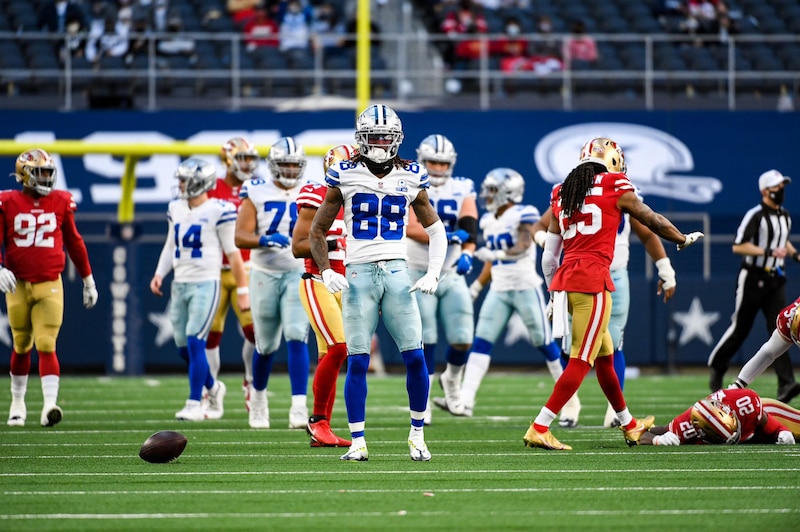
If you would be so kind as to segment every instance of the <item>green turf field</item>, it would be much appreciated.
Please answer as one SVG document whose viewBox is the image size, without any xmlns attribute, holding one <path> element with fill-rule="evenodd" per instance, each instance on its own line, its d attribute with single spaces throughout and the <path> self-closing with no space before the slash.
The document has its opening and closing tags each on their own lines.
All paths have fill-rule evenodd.
<svg viewBox="0 0 800 532">
<path fill-rule="evenodd" d="M 555 436 L 574 447 L 570 453 L 524 448 L 521 437 L 553 387 L 546 375 L 489 374 L 479 393 L 474 418 L 455 418 L 437 410 L 425 436 L 434 458 L 428 463 L 411 462 L 407 449 L 408 417 L 404 375 L 370 379 L 367 413 L 368 462 L 340 462 L 341 448 L 311 448 L 305 432 L 288 429 L 289 377 L 274 374 L 270 387 L 271 430 L 249 430 L 237 375 L 223 376 L 229 388 L 224 419 L 199 423 L 177 422 L 173 414 L 183 405 L 188 389 L 185 377 L 111 378 L 65 376 L 59 396 L 65 419 L 53 429 L 37 426 L 42 398 L 37 378 L 29 380 L 27 427 L 7 427 L 4 423 L 10 398 L 8 377 L 0 379 L 0 530 L 420 530 L 683 530 L 692 529 L 800 531 L 800 446 L 627 447 L 619 430 L 600 428 L 606 405 L 593 374 L 587 378 L 580 395 L 584 406 L 578 429 L 554 429 Z M 694 376 L 646 377 L 627 381 L 626 394 L 633 415 L 655 414 L 657 423 L 664 423 L 706 394 L 706 374 Z M 190 440 L 180 460 L 169 464 L 148 464 L 138 458 L 139 445 L 153 432 L 166 429 L 182 431 Z M 342 377 L 333 428 L 347 437 L 345 410 L 341 395 Z M 775 385 L 773 376 L 765 375 L 755 390 L 769 396 Z"/>
</svg>

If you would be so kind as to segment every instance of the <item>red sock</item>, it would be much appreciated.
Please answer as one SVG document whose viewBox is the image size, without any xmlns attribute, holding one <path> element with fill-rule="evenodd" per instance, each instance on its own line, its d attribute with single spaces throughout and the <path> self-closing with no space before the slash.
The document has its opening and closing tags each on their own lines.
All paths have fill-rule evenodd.
<svg viewBox="0 0 800 532">
<path fill-rule="evenodd" d="M 626 407 L 626 403 L 614 368 L 612 355 L 603 357 L 598 357 L 595 362 L 595 370 L 599 384 L 601 388 L 612 407 L 617 413 Z"/>
<path fill-rule="evenodd" d="M 44 376 L 53 375 L 60 376 L 60 367 L 58 359 L 55 352 L 39 352 L 39 372 L 40 376 Z"/>
<path fill-rule="evenodd" d="M 579 388 L 585 377 L 589 372 L 591 368 L 589 363 L 576 358 L 571 357 L 563 373 L 556 382 L 552 393 L 545 406 L 554 413 L 558 413 Z"/>
<path fill-rule="evenodd" d="M 31 365 L 31 351 L 21 354 L 12 349 L 10 364 L 10 373 L 13 375 L 23 376 L 29 374 Z"/>
<path fill-rule="evenodd" d="M 337 380 L 342 363 L 346 357 L 347 351 L 345 344 L 335 344 L 328 347 L 328 352 L 318 363 L 315 373 L 312 385 L 314 396 L 313 416 L 324 416 L 329 420 L 333 408 L 333 404 L 336 392 L 336 386 Z"/>
<path fill-rule="evenodd" d="M 245 338 L 252 343 L 255 344 L 255 342 L 254 329 L 253 324 L 248 324 L 250 325 L 247 325 L 242 328 Z"/>
<path fill-rule="evenodd" d="M 221 344 L 222 332 L 215 331 L 211 331 L 208 335 L 206 342 L 206 349 L 212 349 L 217 347 Z"/>
</svg>

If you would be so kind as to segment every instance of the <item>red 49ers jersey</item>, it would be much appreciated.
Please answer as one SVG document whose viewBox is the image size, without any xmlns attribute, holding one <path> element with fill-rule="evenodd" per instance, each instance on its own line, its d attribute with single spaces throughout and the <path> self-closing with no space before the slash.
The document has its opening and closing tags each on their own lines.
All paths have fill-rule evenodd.
<svg viewBox="0 0 800 532">
<path fill-rule="evenodd" d="M 296 201 L 298 211 L 303 208 L 311 208 L 318 209 L 321 205 L 327 191 L 327 186 L 315 183 L 310 183 L 303 186 L 299 192 Z M 341 239 L 347 236 L 346 227 L 344 221 L 344 213 L 343 208 L 340 208 L 335 220 L 326 234 L 327 237 L 333 237 Z M 328 253 L 331 268 L 336 272 L 344 275 L 345 271 L 344 259 L 345 255 L 345 249 L 337 249 Z M 319 268 L 313 258 L 304 258 L 305 272 L 315 274 L 320 274 Z"/>
<path fill-rule="evenodd" d="M 778 315 L 776 319 L 776 327 L 782 337 L 788 342 L 792 342 L 800 346 L 800 331 L 797 330 L 793 331 L 791 326 L 800 305 L 800 297 L 783 309 Z"/>
<path fill-rule="evenodd" d="M 239 195 L 240 186 L 231 187 L 223 178 L 218 178 L 216 182 L 216 188 L 208 191 L 208 196 L 212 198 L 218 198 L 229 202 L 235 205 L 238 213 L 242 200 Z M 250 258 L 250 249 L 240 249 L 243 261 L 247 262 Z M 227 269 L 230 268 L 229 262 L 227 256 L 223 252 L 222 261 L 223 269 Z"/>
<path fill-rule="evenodd" d="M 706 398 L 717 400 L 729 406 L 737 415 L 741 429 L 740 443 L 744 443 L 754 438 L 757 432 L 760 419 L 767 414 L 763 410 L 761 400 L 757 393 L 750 389 L 721 389 L 711 394 Z M 681 445 L 703 443 L 699 437 L 691 422 L 691 407 L 671 421 L 669 425 L 669 430 L 677 435 L 681 441 Z"/>
<path fill-rule="evenodd" d="M 551 199 L 552 211 L 559 223 L 563 240 L 564 252 L 562 263 L 556 271 L 549 290 L 588 293 L 599 293 L 606 290 L 613 291 L 614 286 L 610 276 L 610 267 L 613 257 L 617 230 L 620 224 L 622 212 L 616 205 L 620 196 L 626 192 L 636 190 L 625 175 L 620 173 L 602 173 L 595 176 L 594 184 L 588 193 L 579 212 L 573 213 L 572 218 L 568 219 L 564 216 L 559 195 L 562 185 L 553 188 Z"/>
<path fill-rule="evenodd" d="M 7 190 L 0 192 L 0 225 L 2 229 L 2 243 L 5 248 L 5 266 L 13 272 L 18 279 L 34 283 L 56 280 L 64 269 L 66 258 L 64 251 L 65 246 L 81 277 L 86 277 L 92 273 L 85 244 L 76 227 L 73 214 L 77 206 L 71 194 L 62 190 L 53 190 L 48 195 L 35 198 L 19 190 Z"/>
</svg>

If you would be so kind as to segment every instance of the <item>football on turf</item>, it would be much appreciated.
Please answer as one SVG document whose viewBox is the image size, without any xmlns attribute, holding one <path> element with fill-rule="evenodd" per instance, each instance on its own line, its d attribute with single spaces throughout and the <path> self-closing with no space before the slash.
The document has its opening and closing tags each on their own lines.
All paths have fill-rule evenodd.
<svg viewBox="0 0 800 532">
<path fill-rule="evenodd" d="M 143 444 L 140 449 L 139 454 L 140 458 L 151 463 L 167 463 L 172 461 L 179 457 L 187 445 L 187 438 L 182 434 L 178 432 L 165 430 L 156 433 L 150 436 Z"/>
</svg>

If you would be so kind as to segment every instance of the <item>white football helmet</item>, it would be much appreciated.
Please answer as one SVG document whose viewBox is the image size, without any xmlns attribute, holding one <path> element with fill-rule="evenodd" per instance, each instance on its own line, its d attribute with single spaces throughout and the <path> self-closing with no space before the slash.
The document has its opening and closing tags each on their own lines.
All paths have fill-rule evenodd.
<svg viewBox="0 0 800 532">
<path fill-rule="evenodd" d="M 197 197 L 206 192 L 216 187 L 216 169 L 213 164 L 203 159 L 193 157 L 181 162 L 174 176 L 184 184 L 178 196 L 185 199 Z"/>
<path fill-rule="evenodd" d="M 399 147 L 404 137 L 401 121 L 394 110 L 385 105 L 377 104 L 368 107 L 359 115 L 356 121 L 356 127 L 355 138 L 361 155 L 376 163 L 385 163 L 395 157 L 398 153 Z"/>
<path fill-rule="evenodd" d="M 220 158 L 225 165 L 227 170 L 231 172 L 235 177 L 241 181 L 252 179 L 259 164 L 259 154 L 253 145 L 246 139 L 239 137 L 234 137 L 227 141 L 221 148 Z"/>
<path fill-rule="evenodd" d="M 716 444 L 737 444 L 741 436 L 741 427 L 737 415 L 728 405 L 713 399 L 705 399 L 695 403 L 691 410 L 691 422 L 701 439 L 707 443 Z"/>
<path fill-rule="evenodd" d="M 591 162 L 597 163 L 605 166 L 608 172 L 621 173 L 626 173 L 627 169 L 623 152 L 621 147 L 614 141 L 610 139 L 602 137 L 598 137 L 586 142 L 581 149 L 580 156 L 580 163 Z"/>
<path fill-rule="evenodd" d="M 270 171 L 274 180 L 286 188 L 293 188 L 303 176 L 307 162 L 304 149 L 301 145 L 297 144 L 292 137 L 283 137 L 271 146 L 267 159 Z"/>
<path fill-rule="evenodd" d="M 56 178 L 56 168 L 53 160 L 49 153 L 39 148 L 26 151 L 19 155 L 16 161 L 14 176 L 18 182 L 22 183 L 24 187 L 32 189 L 42 196 L 48 195 L 54 189 Z"/>
<path fill-rule="evenodd" d="M 426 166 L 430 181 L 432 186 L 437 187 L 445 183 L 446 180 L 451 177 L 456 160 L 457 154 L 451 141 L 443 135 L 437 134 L 433 134 L 428 136 L 422 141 L 417 150 L 417 159 L 420 164 L 424 165 L 429 161 L 448 164 L 447 170 L 436 172 Z"/>
<path fill-rule="evenodd" d="M 481 199 L 484 206 L 489 212 L 496 213 L 499 208 L 508 203 L 519 204 L 523 199 L 525 184 L 524 179 L 521 174 L 514 170 L 509 168 L 497 168 L 490 171 L 483 180 L 479 197 Z"/>
</svg>

